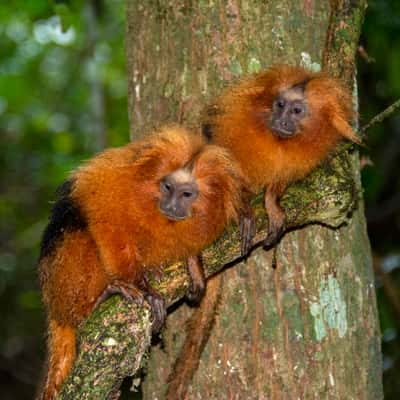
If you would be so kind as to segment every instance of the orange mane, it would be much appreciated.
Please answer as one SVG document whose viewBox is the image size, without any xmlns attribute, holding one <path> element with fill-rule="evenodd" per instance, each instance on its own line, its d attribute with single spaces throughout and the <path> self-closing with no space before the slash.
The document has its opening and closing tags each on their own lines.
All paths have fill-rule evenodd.
<svg viewBox="0 0 400 400">
<path fill-rule="evenodd" d="M 351 106 L 351 96 L 339 81 L 324 74 L 311 72 L 299 67 L 283 66 L 276 66 L 267 71 L 247 79 L 221 97 L 217 103 L 215 116 L 210 118 L 213 129 L 213 140 L 216 144 L 229 148 L 237 159 L 250 182 L 253 190 L 259 190 L 265 186 L 280 188 L 304 177 L 323 160 L 342 138 L 347 138 L 355 142 L 360 142 L 348 123 L 354 116 Z M 301 123 L 301 132 L 289 139 L 283 139 L 274 135 L 265 124 L 271 113 L 273 99 L 281 92 L 305 81 L 305 100 L 308 105 L 308 114 Z"/>
</svg>

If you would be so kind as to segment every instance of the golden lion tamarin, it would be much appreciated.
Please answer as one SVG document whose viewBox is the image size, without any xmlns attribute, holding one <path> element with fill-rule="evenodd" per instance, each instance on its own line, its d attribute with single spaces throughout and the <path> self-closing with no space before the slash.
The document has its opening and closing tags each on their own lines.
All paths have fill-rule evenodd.
<svg viewBox="0 0 400 400">
<path fill-rule="evenodd" d="M 319 165 L 343 138 L 360 144 L 360 139 L 355 135 L 349 123 L 354 116 L 351 95 L 338 80 L 321 73 L 314 73 L 299 67 L 281 65 L 244 80 L 237 85 L 230 88 L 208 108 L 202 126 L 203 134 L 213 143 L 229 149 L 240 165 L 250 185 L 249 189 L 256 193 L 266 188 L 265 205 L 269 218 L 269 231 L 264 243 L 268 247 L 276 243 L 284 232 L 285 226 L 285 215 L 279 204 L 279 199 L 289 184 L 303 178 Z M 209 285 L 207 295 L 189 321 L 186 339 L 169 379 L 166 399 L 184 399 L 193 376 L 198 366 L 200 356 L 208 338 L 218 301 L 219 281 Z M 248 219 L 242 219 L 242 227 L 251 224 Z"/>
<path fill-rule="evenodd" d="M 246 186 L 239 168 L 226 150 L 213 145 L 204 145 L 201 136 L 190 135 L 182 128 L 170 127 L 142 141 L 105 151 L 77 169 L 58 191 L 59 198 L 53 208 L 51 217 L 42 239 L 39 270 L 43 299 L 48 315 L 48 371 L 41 399 L 53 399 L 75 360 L 76 330 L 79 323 L 88 316 L 96 304 L 110 293 L 120 293 L 132 301 L 142 302 L 145 298 L 151 306 L 153 318 L 153 330 L 158 330 L 163 323 L 166 313 L 163 298 L 147 284 L 149 275 L 159 273 L 160 266 L 187 258 L 191 281 L 189 299 L 199 301 L 205 289 L 204 273 L 196 255 L 220 235 L 228 221 L 237 219 L 243 203 L 241 191 Z"/>
<path fill-rule="evenodd" d="M 285 215 L 279 204 L 279 199 L 289 184 L 301 179 L 310 173 L 312 169 L 320 164 L 342 139 L 348 139 L 359 144 L 360 140 L 352 130 L 350 123 L 354 116 L 351 95 L 339 81 L 323 73 L 315 73 L 299 67 L 280 65 L 245 80 L 230 89 L 218 99 L 209 109 L 203 125 L 203 133 L 213 143 L 229 149 L 240 165 L 250 184 L 251 191 L 256 192 L 266 188 L 265 205 L 269 218 L 269 232 L 265 241 L 265 246 L 271 246 L 280 238 L 285 228 Z"/>
</svg>

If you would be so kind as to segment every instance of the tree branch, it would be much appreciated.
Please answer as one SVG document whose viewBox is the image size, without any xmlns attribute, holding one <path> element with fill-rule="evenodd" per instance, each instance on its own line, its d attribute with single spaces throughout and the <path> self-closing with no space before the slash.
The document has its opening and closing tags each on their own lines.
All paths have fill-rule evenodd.
<svg viewBox="0 0 400 400">
<path fill-rule="evenodd" d="M 126 376 L 133 376 L 143 364 L 143 358 L 150 343 L 150 317 L 148 309 L 129 304 L 119 296 L 115 296 L 95 310 L 80 329 L 80 342 L 78 356 L 71 374 L 64 384 L 58 398 L 63 399 L 77 398 L 82 399 L 97 399 L 116 398 L 121 381 Z M 319 223 L 336 228 L 346 222 L 349 214 L 356 205 L 360 191 L 356 186 L 352 177 L 351 166 L 347 155 L 342 151 L 330 159 L 323 167 L 316 170 L 306 179 L 290 187 L 281 202 L 286 214 L 289 228 L 294 229 L 310 223 Z M 222 269 L 224 265 L 231 264 L 240 259 L 240 242 L 238 227 L 229 227 L 218 241 L 202 253 L 206 275 L 210 276 Z M 184 297 L 189 283 L 188 275 L 184 263 L 177 263 L 166 268 L 162 282 L 153 285 L 165 298 L 168 306 Z M 257 233 L 254 242 L 259 244 L 265 238 L 267 231 L 267 219 L 263 204 L 263 196 L 259 195 L 254 199 L 253 204 L 257 225 Z"/>
<path fill-rule="evenodd" d="M 383 120 L 387 118 L 396 111 L 396 109 L 400 108 L 400 99 L 399 99 L 380 113 L 378 114 L 374 117 L 365 125 L 360 129 L 360 133 L 364 133 L 372 126 L 383 121 Z"/>
</svg>

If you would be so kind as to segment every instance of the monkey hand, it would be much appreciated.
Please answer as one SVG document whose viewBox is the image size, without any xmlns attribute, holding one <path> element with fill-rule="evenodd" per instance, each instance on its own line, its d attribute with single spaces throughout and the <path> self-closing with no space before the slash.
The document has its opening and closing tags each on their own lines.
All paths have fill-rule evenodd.
<svg viewBox="0 0 400 400">
<path fill-rule="evenodd" d="M 143 305 L 144 297 L 142 291 L 132 284 L 127 283 L 123 281 L 118 280 L 114 280 L 106 286 L 102 293 L 98 297 L 94 306 L 95 309 L 96 307 L 110 297 L 111 295 L 116 294 L 120 294 L 126 299 L 131 302 L 135 303 L 141 306 Z"/>
<path fill-rule="evenodd" d="M 153 318 L 152 327 L 152 334 L 159 332 L 165 321 L 167 314 L 165 302 L 161 295 L 155 290 L 151 290 L 145 294 L 145 299 L 149 304 L 151 308 Z"/>
<path fill-rule="evenodd" d="M 188 258 L 187 265 L 190 277 L 190 282 L 188 290 L 186 296 L 190 303 L 196 304 L 200 303 L 201 300 L 204 295 L 206 287 L 206 282 L 202 265 L 200 258 L 197 256 L 193 256 Z"/>
<path fill-rule="evenodd" d="M 239 224 L 240 226 L 241 250 L 241 256 L 246 256 L 250 251 L 252 247 L 252 240 L 255 235 L 256 231 L 256 225 L 254 216 L 251 210 L 251 212 L 241 215 Z"/>
<path fill-rule="evenodd" d="M 277 244 L 283 235 L 285 231 L 286 227 L 286 225 L 284 221 L 283 221 L 279 223 L 270 223 L 269 230 L 267 235 L 263 243 L 263 247 L 268 249 L 272 247 Z"/>
<path fill-rule="evenodd" d="M 206 286 L 204 281 L 197 281 L 191 280 L 189 286 L 186 296 L 189 302 L 195 304 L 199 304 L 205 292 Z"/>
</svg>

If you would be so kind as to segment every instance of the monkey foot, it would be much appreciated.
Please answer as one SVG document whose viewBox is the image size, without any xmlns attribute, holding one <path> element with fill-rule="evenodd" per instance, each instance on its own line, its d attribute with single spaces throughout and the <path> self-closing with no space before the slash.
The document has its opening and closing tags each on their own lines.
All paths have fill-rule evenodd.
<svg viewBox="0 0 400 400">
<path fill-rule="evenodd" d="M 121 294 L 126 299 L 131 302 L 142 306 L 145 299 L 150 306 L 153 318 L 152 327 L 152 332 L 157 333 L 164 323 L 167 315 L 166 308 L 164 300 L 158 292 L 153 289 L 148 285 L 147 280 L 144 280 L 141 284 L 141 289 L 132 284 L 117 280 L 116 280 L 109 284 L 108 284 L 96 301 L 94 308 L 95 308 L 113 294 Z"/>
<path fill-rule="evenodd" d="M 254 216 L 251 212 L 251 215 L 240 215 L 240 226 L 241 248 L 241 256 L 246 256 L 250 251 L 252 247 L 252 240 L 255 235 L 256 231 L 256 225 Z"/>
<path fill-rule="evenodd" d="M 161 328 L 164 324 L 167 314 L 165 303 L 164 299 L 158 293 L 157 295 L 153 294 L 146 294 L 145 298 L 148 302 L 151 308 L 153 318 L 152 327 L 152 332 L 155 333 L 159 332 Z"/>
<path fill-rule="evenodd" d="M 268 249 L 272 247 L 277 244 L 283 235 L 285 231 L 285 225 L 283 224 L 279 226 L 274 226 L 270 227 L 268 234 L 263 243 L 264 248 Z"/>
<path fill-rule="evenodd" d="M 147 301 L 150 306 L 153 319 L 152 324 L 152 333 L 158 333 L 163 325 L 164 325 L 167 314 L 167 311 L 164 299 L 155 289 L 153 289 L 149 283 L 149 277 L 145 275 L 139 285 L 144 295 L 145 300 Z"/>
<path fill-rule="evenodd" d="M 129 301 L 135 303 L 139 305 L 143 305 L 144 297 L 142 291 L 132 284 L 117 280 L 115 280 L 107 285 L 106 287 L 97 299 L 94 308 L 114 294 L 120 294 Z"/>
</svg>

